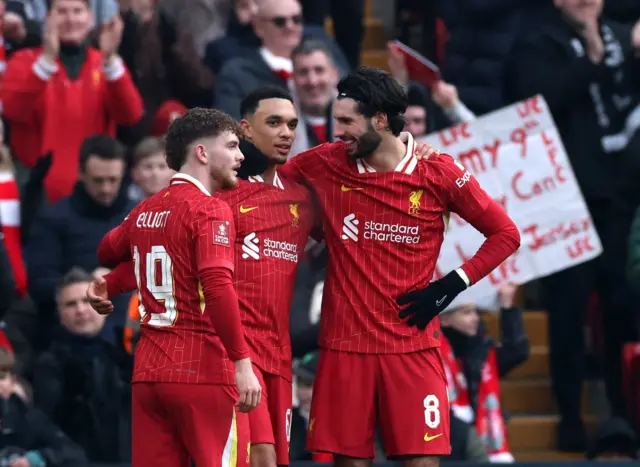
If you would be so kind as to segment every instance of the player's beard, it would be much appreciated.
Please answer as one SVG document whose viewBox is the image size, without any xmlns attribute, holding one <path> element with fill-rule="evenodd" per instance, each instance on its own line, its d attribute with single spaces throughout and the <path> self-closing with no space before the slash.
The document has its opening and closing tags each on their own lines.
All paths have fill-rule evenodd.
<svg viewBox="0 0 640 467">
<path fill-rule="evenodd" d="M 367 131 L 358 138 L 341 138 L 348 142 L 355 139 L 356 145 L 355 151 L 349 156 L 354 159 L 361 158 L 366 158 L 376 151 L 381 143 L 382 138 L 375 130 L 371 122 L 367 122 Z"/>
<path fill-rule="evenodd" d="M 238 182 L 238 178 L 233 172 L 231 168 L 227 171 L 221 171 L 211 172 L 210 176 L 211 176 L 217 186 L 222 190 L 226 190 L 231 189 L 237 186 Z"/>
</svg>

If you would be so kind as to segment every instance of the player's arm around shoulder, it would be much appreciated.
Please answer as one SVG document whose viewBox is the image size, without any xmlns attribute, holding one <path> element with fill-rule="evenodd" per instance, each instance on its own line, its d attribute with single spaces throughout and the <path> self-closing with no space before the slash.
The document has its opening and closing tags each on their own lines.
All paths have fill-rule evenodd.
<svg viewBox="0 0 640 467">
<path fill-rule="evenodd" d="M 302 152 L 292 157 L 284 164 L 278 168 L 278 173 L 282 176 L 290 180 L 300 183 L 306 183 L 325 172 L 321 168 L 331 156 L 341 149 L 344 150 L 344 143 L 340 142 L 324 143 Z"/>
</svg>

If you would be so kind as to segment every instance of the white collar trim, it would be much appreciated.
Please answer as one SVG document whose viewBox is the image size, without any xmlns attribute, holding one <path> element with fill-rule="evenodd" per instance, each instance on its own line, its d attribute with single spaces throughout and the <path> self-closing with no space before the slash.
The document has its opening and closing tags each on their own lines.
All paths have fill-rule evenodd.
<svg viewBox="0 0 640 467">
<path fill-rule="evenodd" d="M 406 174 L 412 174 L 417 165 L 417 159 L 414 155 L 415 147 L 415 142 L 412 135 L 408 134 L 407 147 L 406 153 L 395 169 L 396 172 L 402 172 Z M 360 157 L 356 162 L 359 174 L 366 173 L 376 172 L 376 170 Z"/>
<path fill-rule="evenodd" d="M 200 181 L 193 177 L 187 174 L 183 173 L 178 173 L 173 175 L 170 181 L 170 185 L 179 184 L 190 183 L 194 185 L 205 194 L 208 196 L 211 196 L 210 192 L 208 191 Z"/>
<path fill-rule="evenodd" d="M 282 182 L 277 172 L 274 175 L 273 182 L 272 184 L 277 187 L 283 190 L 284 190 L 284 187 Z M 262 176 L 260 175 L 254 175 L 256 176 L 251 176 L 248 178 L 249 182 L 254 183 L 263 183 L 265 182 Z"/>
</svg>

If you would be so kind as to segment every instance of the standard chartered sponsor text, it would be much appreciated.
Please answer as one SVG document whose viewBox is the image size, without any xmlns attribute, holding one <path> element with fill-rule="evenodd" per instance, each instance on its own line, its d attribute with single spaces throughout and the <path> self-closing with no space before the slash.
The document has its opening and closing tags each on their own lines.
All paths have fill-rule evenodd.
<svg viewBox="0 0 640 467">
<path fill-rule="evenodd" d="M 297 253 L 298 245 L 284 241 L 278 241 L 267 238 L 263 242 L 263 252 L 264 256 L 280 259 L 297 263 L 298 261 L 298 255 Z"/>
<path fill-rule="evenodd" d="M 420 242 L 419 226 L 411 226 L 399 224 L 394 224 L 380 223 L 372 221 L 366 221 L 364 227 L 364 239 L 386 242 L 397 243 L 416 244 Z"/>
</svg>

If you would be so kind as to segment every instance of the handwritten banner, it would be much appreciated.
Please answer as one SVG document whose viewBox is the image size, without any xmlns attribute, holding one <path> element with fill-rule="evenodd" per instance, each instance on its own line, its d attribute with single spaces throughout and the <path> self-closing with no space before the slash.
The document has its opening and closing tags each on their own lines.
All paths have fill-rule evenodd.
<svg viewBox="0 0 640 467">
<path fill-rule="evenodd" d="M 458 125 L 420 139 L 456 158 L 479 182 L 484 189 L 505 209 L 517 225 L 521 235 L 521 248 L 491 274 L 459 296 L 451 307 L 495 297 L 496 288 L 506 282 L 521 284 L 582 263 L 600 255 L 602 247 L 559 135 L 545 101 L 540 95 L 489 114 L 475 121 Z M 472 257 L 484 241 L 484 236 L 453 213 L 438 261 L 435 276 L 439 277 L 460 266 L 463 262 Z"/>
</svg>

